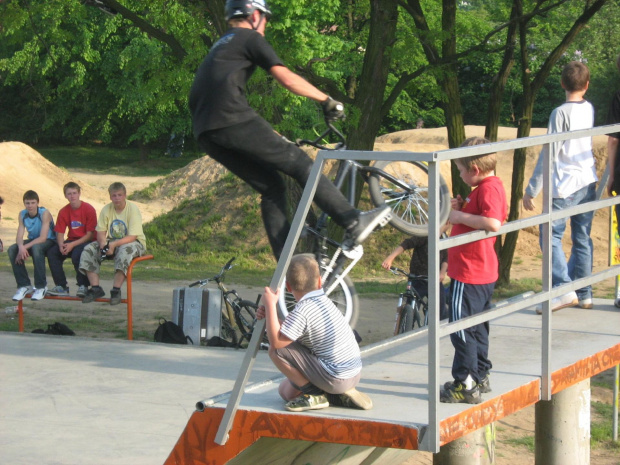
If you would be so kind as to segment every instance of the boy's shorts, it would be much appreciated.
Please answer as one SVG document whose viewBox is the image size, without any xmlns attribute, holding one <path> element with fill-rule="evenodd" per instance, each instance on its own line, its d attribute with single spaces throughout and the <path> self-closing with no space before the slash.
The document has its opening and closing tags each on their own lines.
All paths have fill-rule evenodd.
<svg viewBox="0 0 620 465">
<path fill-rule="evenodd" d="M 276 349 L 276 353 L 279 358 L 297 369 L 308 379 L 311 384 L 328 393 L 333 394 L 341 394 L 355 387 L 359 382 L 361 376 L 361 372 L 352 378 L 346 379 L 335 378 L 326 371 L 321 364 L 318 359 L 307 347 L 296 341 L 283 348 Z M 299 386 L 294 387 L 299 388 Z"/>
<path fill-rule="evenodd" d="M 145 252 L 144 246 L 137 241 L 119 246 L 116 250 L 114 257 L 114 267 L 115 271 L 121 271 L 126 275 L 129 266 L 134 258 L 142 256 Z M 80 270 L 84 275 L 88 271 L 100 274 L 100 267 L 102 260 L 100 255 L 98 242 L 92 242 L 85 247 L 80 258 Z"/>
</svg>

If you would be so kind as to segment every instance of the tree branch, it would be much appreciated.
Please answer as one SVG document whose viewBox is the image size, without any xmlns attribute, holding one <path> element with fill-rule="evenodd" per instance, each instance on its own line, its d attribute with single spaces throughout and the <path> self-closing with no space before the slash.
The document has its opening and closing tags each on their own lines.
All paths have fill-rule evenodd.
<svg viewBox="0 0 620 465">
<path fill-rule="evenodd" d="M 102 9 L 102 4 L 106 7 L 111 10 L 110 15 L 115 12 L 131 22 L 136 27 L 156 39 L 164 43 L 169 46 L 174 56 L 181 62 L 187 55 L 187 53 L 181 44 L 171 35 L 155 27 L 135 13 L 124 6 L 116 0 L 84 0 L 84 5 L 93 6 Z"/>
</svg>

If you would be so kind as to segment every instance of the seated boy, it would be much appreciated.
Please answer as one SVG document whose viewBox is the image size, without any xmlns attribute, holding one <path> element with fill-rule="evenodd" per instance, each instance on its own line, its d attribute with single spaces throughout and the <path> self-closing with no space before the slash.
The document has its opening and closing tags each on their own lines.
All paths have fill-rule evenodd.
<svg viewBox="0 0 620 465">
<path fill-rule="evenodd" d="M 64 194 L 69 203 L 59 211 L 55 228 L 57 242 L 47 252 L 48 263 L 54 281 L 55 287 L 47 292 L 51 295 L 62 296 L 70 295 L 66 276 L 63 269 L 63 263 L 66 259 L 70 258 L 76 271 L 76 279 L 78 287 L 76 297 L 85 297 L 89 284 L 88 278 L 83 274 L 79 272 L 79 265 L 82 252 L 88 243 L 92 242 L 97 221 L 96 210 L 89 204 L 81 200 L 81 188 L 76 182 L 69 182 L 63 187 Z M 64 237 L 67 231 L 67 238 Z"/>
<path fill-rule="evenodd" d="M 134 258 L 142 256 L 146 250 L 146 239 L 143 232 L 141 214 L 137 205 L 126 199 L 127 195 L 125 186 L 118 181 L 110 185 L 108 189 L 111 202 L 102 208 L 96 227 L 96 241 L 89 244 L 85 247 L 81 256 L 79 270 L 87 276 L 92 287 L 87 291 L 82 303 L 89 303 L 106 295 L 101 287 L 99 274 L 103 253 L 108 258 L 114 260 L 114 270 L 113 287 L 110 293 L 110 305 L 116 305 L 121 303 L 121 287 L 126 278 L 128 268 Z"/>
<path fill-rule="evenodd" d="M 267 286 L 263 299 L 263 305 L 257 310 L 257 319 L 266 318 L 266 330 L 270 345 L 269 354 L 275 365 L 287 378 L 280 384 L 279 394 L 286 402 L 285 409 L 296 412 L 329 407 L 330 403 L 334 405 L 362 409 L 372 409 L 372 402 L 369 397 L 355 389 L 360 379 L 362 365 L 360 351 L 353 332 L 340 312 L 322 290 L 319 265 L 310 253 L 293 256 L 286 274 L 286 286 L 298 302 L 283 322 L 279 321 L 276 307 L 279 292 L 275 293 Z"/>
<path fill-rule="evenodd" d="M 9 247 L 8 252 L 18 290 L 11 299 L 18 302 L 32 291 L 32 301 L 44 299 L 47 290 L 47 285 L 45 267 L 45 258 L 47 250 L 55 243 L 54 223 L 51 213 L 45 208 L 39 206 L 39 196 L 34 190 L 27 190 L 22 197 L 25 209 L 19 212 L 19 224 L 16 237 L 16 243 Z M 31 282 L 25 264 L 28 257 L 32 257 L 34 268 L 34 278 L 35 288 L 31 289 Z M 24 241 L 24 235 L 27 231 L 27 239 Z"/>
</svg>

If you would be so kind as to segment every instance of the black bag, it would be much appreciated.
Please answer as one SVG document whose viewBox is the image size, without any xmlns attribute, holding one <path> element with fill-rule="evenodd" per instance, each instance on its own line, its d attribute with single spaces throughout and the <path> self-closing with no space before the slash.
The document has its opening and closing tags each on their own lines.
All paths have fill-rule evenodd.
<svg viewBox="0 0 620 465">
<path fill-rule="evenodd" d="M 227 341 L 223 339 L 218 336 L 213 336 L 208 340 L 206 345 L 210 347 L 231 347 L 235 348 L 239 346 L 238 345 L 234 343 Z"/>
<path fill-rule="evenodd" d="M 169 343 L 174 344 L 188 344 L 188 339 L 193 344 L 193 340 L 188 336 L 185 335 L 181 327 L 174 323 L 161 317 L 159 325 L 154 334 L 154 338 L 155 342 Z"/>
<path fill-rule="evenodd" d="M 48 330 L 36 329 L 31 332 L 34 333 L 39 333 L 55 335 L 64 335 L 73 336 L 76 334 L 68 326 L 62 323 L 56 322 L 53 324 L 48 326 Z"/>
</svg>

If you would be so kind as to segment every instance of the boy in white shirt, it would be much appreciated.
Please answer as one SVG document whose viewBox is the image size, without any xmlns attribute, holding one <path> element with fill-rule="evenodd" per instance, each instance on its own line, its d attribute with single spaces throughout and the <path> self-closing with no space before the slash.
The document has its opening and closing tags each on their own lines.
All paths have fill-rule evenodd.
<svg viewBox="0 0 620 465">
<path fill-rule="evenodd" d="M 553 210 L 561 210 L 595 200 L 597 179 L 591 137 L 585 137 L 546 144 L 541 152 L 534 172 L 526 189 L 523 199 L 524 209 L 531 211 L 535 209 L 534 199 L 542 188 L 543 173 L 542 166 L 546 152 L 550 151 L 553 174 Z M 570 216 L 572 243 L 571 256 L 567 263 L 562 247 L 562 238 L 566 228 L 567 218 L 557 220 L 552 223 L 552 285 L 556 287 L 591 274 L 592 268 L 593 245 L 590 235 L 594 211 Z M 566 95 L 566 102 L 552 112 L 549 120 L 548 134 L 592 128 L 594 121 L 594 107 L 583 98 L 589 86 L 590 73 L 586 65 L 580 62 L 569 62 L 562 71 L 561 83 Z M 591 285 L 555 298 L 551 302 L 553 311 L 566 307 L 578 305 L 586 309 L 592 308 L 592 292 Z M 542 313 L 542 306 L 537 306 L 537 313 Z M 540 238 L 542 242 L 542 225 Z"/>
<path fill-rule="evenodd" d="M 269 354 L 276 367 L 287 377 L 279 386 L 279 394 L 286 402 L 285 409 L 296 412 L 324 408 L 334 405 L 362 409 L 372 409 L 372 402 L 369 397 L 355 389 L 360 379 L 362 364 L 360 352 L 354 333 L 338 309 L 323 291 L 318 263 L 310 253 L 293 256 L 286 275 L 286 285 L 297 301 L 294 310 L 288 314 L 284 321 L 279 321 L 276 306 L 279 295 L 266 286 L 262 304 L 257 311 L 257 319 L 266 318 L 266 330 L 269 341 Z"/>
</svg>

